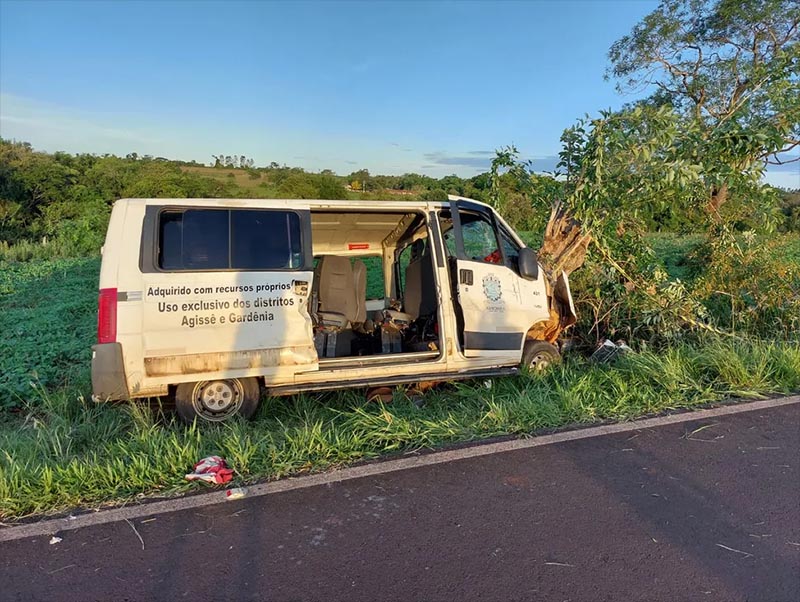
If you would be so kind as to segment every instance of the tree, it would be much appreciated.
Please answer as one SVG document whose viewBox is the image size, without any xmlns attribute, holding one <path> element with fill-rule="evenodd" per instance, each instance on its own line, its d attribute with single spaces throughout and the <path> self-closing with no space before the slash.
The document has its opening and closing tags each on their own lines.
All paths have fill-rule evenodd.
<svg viewBox="0 0 800 602">
<path fill-rule="evenodd" d="M 301 169 L 288 174 L 280 183 L 278 187 L 278 191 L 282 198 L 311 199 L 316 198 L 320 191 L 313 181 L 311 175 L 304 173 Z"/>
<path fill-rule="evenodd" d="M 352 173 L 346 178 L 353 190 L 367 191 L 375 189 L 375 185 L 371 176 L 367 169 L 363 169 Z"/>
<path fill-rule="evenodd" d="M 318 197 L 321 199 L 331 200 L 342 199 L 347 199 L 347 195 L 343 185 L 329 170 L 324 170 L 329 173 L 320 176 L 318 180 Z"/>
<path fill-rule="evenodd" d="M 618 89 L 624 92 L 652 89 L 654 93 L 644 102 L 658 106 L 671 105 L 696 130 L 694 139 L 683 139 L 687 154 L 708 153 L 718 157 L 717 166 L 706 173 L 709 213 L 715 215 L 728 200 L 736 174 L 752 170 L 763 170 L 766 164 L 800 160 L 800 156 L 787 158 L 787 153 L 800 145 L 800 30 L 800 4 L 793 0 L 663 0 L 660 6 L 636 25 L 631 33 L 614 43 L 609 54 L 611 64 L 606 76 L 618 79 Z"/>
</svg>

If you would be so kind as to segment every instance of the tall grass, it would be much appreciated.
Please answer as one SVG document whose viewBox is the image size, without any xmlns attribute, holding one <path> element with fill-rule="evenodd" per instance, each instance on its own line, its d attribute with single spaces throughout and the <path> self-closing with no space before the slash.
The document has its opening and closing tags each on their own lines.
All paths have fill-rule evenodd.
<svg viewBox="0 0 800 602">
<path fill-rule="evenodd" d="M 0 422 L 0 515 L 6 519 L 140 497 L 169 495 L 203 486 L 185 482 L 183 476 L 197 459 L 210 454 L 224 455 L 236 469 L 236 482 L 243 483 L 330 468 L 386 454 L 507 434 L 523 435 L 539 430 L 606 420 L 626 420 L 652 413 L 684 408 L 732 397 L 754 397 L 800 390 L 800 348 L 797 344 L 711 340 L 700 346 L 680 345 L 665 351 L 633 354 L 612 365 L 594 365 L 575 357 L 545 374 L 495 379 L 489 388 L 483 382 L 459 384 L 427 395 L 421 408 L 399 391 L 393 404 L 366 403 L 360 391 L 266 399 L 255 420 L 216 426 L 183 426 L 173 416 L 136 405 L 95 405 L 76 393 L 87 389 L 85 382 L 53 394 L 38 386 L 23 411 Z"/>
</svg>

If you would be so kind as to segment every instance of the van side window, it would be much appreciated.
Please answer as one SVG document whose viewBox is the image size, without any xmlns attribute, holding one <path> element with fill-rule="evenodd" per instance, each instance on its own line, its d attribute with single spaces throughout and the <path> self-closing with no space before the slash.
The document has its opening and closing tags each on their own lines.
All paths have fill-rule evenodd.
<svg viewBox="0 0 800 602">
<path fill-rule="evenodd" d="M 397 258 L 396 269 L 398 288 L 396 295 L 401 296 L 406 286 L 406 271 L 411 260 L 411 249 L 412 245 L 410 244 L 404 247 Z"/>
<path fill-rule="evenodd" d="M 500 229 L 500 236 L 504 253 L 508 267 L 512 268 L 513 270 L 518 271 L 520 247 L 504 229 Z"/>
<path fill-rule="evenodd" d="M 160 245 L 159 268 L 170 270 L 186 270 L 225 269 L 229 267 L 228 210 L 187 210 L 179 212 L 168 211 L 161 214 L 160 227 Z"/>
<path fill-rule="evenodd" d="M 384 299 L 385 295 L 384 286 L 384 272 L 382 256 L 365 256 L 357 258 L 365 264 L 366 270 L 366 298 L 369 300 Z"/>
<path fill-rule="evenodd" d="M 231 210 L 231 268 L 252 270 L 267 269 L 288 269 L 301 267 L 302 263 L 299 216 L 294 212 L 246 210 Z"/>
<path fill-rule="evenodd" d="M 158 266 L 164 270 L 204 270 L 227 269 L 250 270 L 291 269 L 301 267 L 303 263 L 299 217 L 296 213 L 287 211 L 198 209 L 189 209 L 178 211 L 163 211 L 159 217 L 159 247 Z"/>
<path fill-rule="evenodd" d="M 462 214 L 462 226 L 461 230 L 464 244 L 464 249 L 467 257 L 474 260 L 495 263 L 499 261 L 494 257 L 498 252 L 498 247 L 497 240 L 493 226 L 487 221 L 481 217 Z"/>
</svg>

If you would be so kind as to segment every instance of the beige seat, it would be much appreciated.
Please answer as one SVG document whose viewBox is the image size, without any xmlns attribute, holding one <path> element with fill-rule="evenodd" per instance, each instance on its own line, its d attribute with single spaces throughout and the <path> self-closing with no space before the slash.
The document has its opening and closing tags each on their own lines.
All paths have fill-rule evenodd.
<svg viewBox="0 0 800 602">
<path fill-rule="evenodd" d="M 348 327 L 350 323 L 356 322 L 359 315 L 359 304 L 357 299 L 353 268 L 348 257 L 335 256 L 322 256 L 319 261 L 315 270 L 313 292 L 317 301 L 316 318 L 318 330 L 325 332 L 338 332 Z"/>
</svg>

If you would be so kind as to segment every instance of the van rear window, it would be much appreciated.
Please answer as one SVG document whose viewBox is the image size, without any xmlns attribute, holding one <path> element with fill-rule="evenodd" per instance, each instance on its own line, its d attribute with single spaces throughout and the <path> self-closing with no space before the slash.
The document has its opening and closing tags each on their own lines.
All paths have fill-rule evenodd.
<svg viewBox="0 0 800 602">
<path fill-rule="evenodd" d="M 298 214 L 290 211 L 253 210 L 188 209 L 177 211 L 162 211 L 159 218 L 159 268 L 172 271 L 229 269 L 250 270 L 293 269 L 303 266 L 300 222 Z"/>
</svg>

